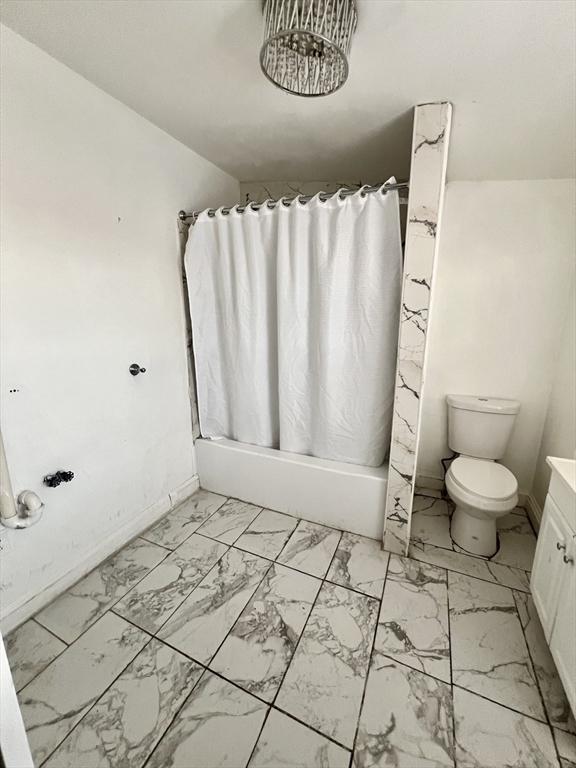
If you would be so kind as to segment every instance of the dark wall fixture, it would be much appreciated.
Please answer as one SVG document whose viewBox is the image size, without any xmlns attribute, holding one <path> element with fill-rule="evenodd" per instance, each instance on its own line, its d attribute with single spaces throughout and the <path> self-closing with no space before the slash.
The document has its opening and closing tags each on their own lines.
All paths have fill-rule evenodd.
<svg viewBox="0 0 576 768">
<path fill-rule="evenodd" d="M 57 487 L 63 482 L 70 482 L 74 477 L 74 473 L 71 471 L 58 471 L 53 474 L 45 476 L 43 479 L 43 483 L 47 486 L 53 488 Z"/>
</svg>

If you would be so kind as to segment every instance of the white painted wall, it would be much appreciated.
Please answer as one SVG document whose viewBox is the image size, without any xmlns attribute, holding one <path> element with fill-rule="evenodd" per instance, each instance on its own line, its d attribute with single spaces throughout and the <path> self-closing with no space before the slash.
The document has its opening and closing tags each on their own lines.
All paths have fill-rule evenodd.
<svg viewBox="0 0 576 768">
<path fill-rule="evenodd" d="M 575 180 L 535 181 L 453 182 L 447 185 L 439 254 L 433 294 L 420 449 L 418 456 L 418 475 L 441 477 L 440 458 L 448 456 L 445 393 L 481 394 L 517 398 L 523 404 L 508 451 L 503 461 L 516 475 L 522 492 L 531 490 L 564 325 L 574 273 L 575 230 L 574 212 L 576 184 Z"/>
<path fill-rule="evenodd" d="M 561 336 L 557 360 L 554 369 L 554 379 L 544 426 L 543 436 L 535 472 L 532 493 L 540 508 L 543 508 L 550 478 L 550 469 L 546 463 L 546 456 L 576 459 L 576 283 L 573 283 L 571 295 L 563 332 Z"/>
<path fill-rule="evenodd" d="M 5 616 L 110 545 L 118 530 L 135 530 L 146 507 L 167 502 L 168 494 L 195 475 L 187 378 L 184 323 L 176 216 L 178 209 L 237 202 L 240 191 L 237 181 L 11 31 L 2 26 L 2 214 L 1 375 L 2 428 L 15 493 L 30 487 L 47 502 L 43 521 L 27 531 L 0 531 L 3 549 L 1 616 Z M 42 485 L 42 476 L 60 468 L 75 471 L 74 482 L 52 490 Z M 147 367 L 147 373 L 134 378 L 127 371 L 133 361 Z"/>
</svg>

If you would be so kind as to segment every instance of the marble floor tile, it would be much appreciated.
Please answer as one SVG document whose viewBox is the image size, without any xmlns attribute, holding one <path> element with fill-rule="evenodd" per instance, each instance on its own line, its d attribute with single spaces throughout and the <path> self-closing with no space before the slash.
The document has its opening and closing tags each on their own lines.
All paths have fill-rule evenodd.
<svg viewBox="0 0 576 768">
<path fill-rule="evenodd" d="M 207 671 L 197 685 L 156 749 L 148 764 L 148 768 L 242 768 L 247 764 L 260 732 L 268 707 L 256 698 Z"/>
<path fill-rule="evenodd" d="M 530 716 L 544 720 L 544 713 L 522 629 L 514 601 L 513 594 L 510 589 L 458 574 L 448 573 L 453 683 Z"/>
<path fill-rule="evenodd" d="M 522 591 L 530 592 L 529 576 L 525 571 L 476 557 L 430 545 L 413 542 L 409 548 L 409 557 L 424 562 L 444 568 L 451 571 L 457 572 Z"/>
<path fill-rule="evenodd" d="M 452 696 L 450 686 L 418 671 L 410 669 L 376 652 L 373 655 L 355 746 L 353 764 L 354 768 L 388 767 L 401 768 L 450 768 L 454 765 L 453 718 Z"/>
<path fill-rule="evenodd" d="M 103 563 L 37 614 L 35 618 L 41 624 L 66 642 L 71 643 L 76 639 L 152 569 L 166 557 L 168 553 L 164 548 L 141 539 L 137 539 Z"/>
<path fill-rule="evenodd" d="M 457 768 L 559 768 L 549 726 L 454 686 L 454 708 Z"/>
<path fill-rule="evenodd" d="M 229 634 L 210 665 L 213 670 L 250 692 L 269 702 L 273 700 L 293 654 L 321 584 L 318 579 L 275 563 L 268 572 Z"/>
<path fill-rule="evenodd" d="M 149 639 L 148 635 L 114 614 L 107 613 L 80 638 L 68 648 L 18 694 L 29 743 L 36 766 L 44 761 L 73 728 L 119 674 L 140 651 Z"/>
<path fill-rule="evenodd" d="M 229 549 L 180 606 L 158 633 L 159 639 L 164 639 L 171 645 L 204 664 L 209 662 L 249 600 L 271 564 L 268 560 L 236 549 Z"/>
<path fill-rule="evenodd" d="M 29 620 L 13 631 L 6 637 L 6 650 L 15 687 L 17 692 L 28 683 L 67 647 L 65 643 L 57 638 L 33 620 Z"/>
<path fill-rule="evenodd" d="M 463 555 L 470 556 L 452 540 L 450 533 L 450 513 L 453 506 L 450 501 L 439 498 L 433 498 L 423 495 L 415 494 L 411 530 L 411 543 L 420 549 L 424 545 L 431 545 L 454 551 Z M 494 564 L 530 572 L 535 551 L 536 539 L 525 510 L 521 508 L 517 508 L 498 521 L 499 539 L 499 551 L 490 558 L 481 558 Z"/>
<path fill-rule="evenodd" d="M 259 514 L 263 508 L 234 499 L 230 499 L 221 507 L 198 529 L 198 533 L 230 545 L 234 543 Z"/>
<path fill-rule="evenodd" d="M 265 724 L 248 768 L 349 768 L 350 752 L 277 710 L 271 710 Z"/>
<path fill-rule="evenodd" d="M 170 549 L 175 549 L 193 533 L 226 501 L 226 497 L 201 489 L 188 499 L 172 510 L 150 529 L 142 535 L 142 538 Z"/>
<path fill-rule="evenodd" d="M 441 498 L 436 498 L 415 494 L 414 499 L 411 527 L 411 541 L 430 544 L 452 550 L 452 540 L 450 534 L 450 509 L 447 501 Z"/>
<path fill-rule="evenodd" d="M 381 598 L 388 564 L 389 553 L 382 550 L 381 542 L 351 533 L 343 532 L 337 549 L 326 578 L 335 583 L 377 598 Z"/>
<path fill-rule="evenodd" d="M 153 638 L 63 742 L 44 765 L 44 768 L 131 768 L 141 768 L 149 756 L 204 670 L 201 666 Z"/>
<path fill-rule="evenodd" d="M 553 729 L 553 733 L 560 760 L 561 768 L 576 768 L 576 735 L 554 728 Z"/>
<path fill-rule="evenodd" d="M 298 519 L 272 510 L 264 509 L 262 511 L 235 543 L 236 547 L 273 560 L 277 557 L 298 523 Z"/>
<path fill-rule="evenodd" d="M 340 539 L 341 532 L 322 525 L 301 520 L 278 558 L 279 562 L 314 576 L 324 578 Z"/>
<path fill-rule="evenodd" d="M 450 644 L 448 626 L 448 599 L 446 570 L 398 556 L 391 555 L 375 641 L 375 649 L 409 666 L 427 673 L 446 682 L 451 683 L 450 654 Z"/>
<path fill-rule="evenodd" d="M 497 524 L 498 529 L 499 551 L 491 558 L 491 562 L 514 567 L 527 571 L 531 571 L 536 545 L 536 537 L 527 516 L 518 514 L 509 514 L 499 520 Z"/>
<path fill-rule="evenodd" d="M 443 481 L 438 480 L 438 487 L 432 488 L 428 488 L 420 484 L 416 483 L 415 490 L 415 495 L 439 499 L 443 498 L 443 493 L 440 486 L 444 485 Z"/>
<path fill-rule="evenodd" d="M 365 683 L 376 624 L 379 604 L 376 600 L 353 591 L 325 582 L 322 587 L 280 689 L 276 702 L 277 706 L 348 748 L 352 746 Z"/>
<path fill-rule="evenodd" d="M 195 534 L 193 534 L 175 550 L 117 603 L 113 611 L 149 632 L 155 634 L 229 548 L 220 542 Z"/>
<path fill-rule="evenodd" d="M 576 734 L 576 723 L 567 699 L 548 645 L 531 595 L 516 591 L 514 595 L 519 616 L 533 664 L 547 714 L 552 726 L 569 731 Z"/>
</svg>

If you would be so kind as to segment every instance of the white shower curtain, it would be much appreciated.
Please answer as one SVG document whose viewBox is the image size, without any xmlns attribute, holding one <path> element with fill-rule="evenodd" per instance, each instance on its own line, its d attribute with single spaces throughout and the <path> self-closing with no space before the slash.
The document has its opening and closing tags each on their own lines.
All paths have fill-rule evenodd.
<svg viewBox="0 0 576 768">
<path fill-rule="evenodd" d="M 242 442 L 368 466 L 380 466 L 387 455 L 391 426 L 402 270 L 398 193 L 355 194 L 344 199 L 335 196 L 323 203 L 317 196 L 307 203 L 278 204 L 273 210 L 263 206 L 259 211 L 201 214 L 192 228 L 186 250 L 186 266 L 193 334 L 200 426 L 203 437 L 225 437 Z"/>
</svg>

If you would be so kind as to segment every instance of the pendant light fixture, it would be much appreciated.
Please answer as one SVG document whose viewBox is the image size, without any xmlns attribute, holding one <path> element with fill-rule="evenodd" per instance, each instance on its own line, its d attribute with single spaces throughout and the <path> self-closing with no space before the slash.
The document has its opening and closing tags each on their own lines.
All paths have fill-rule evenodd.
<svg viewBox="0 0 576 768">
<path fill-rule="evenodd" d="M 289 93 L 309 97 L 329 95 L 342 87 L 348 77 L 348 58 L 352 36 L 356 27 L 357 15 L 354 0 L 264 0 L 263 14 L 265 23 L 264 40 L 260 53 L 260 63 L 265 76 L 278 87 Z"/>
</svg>

